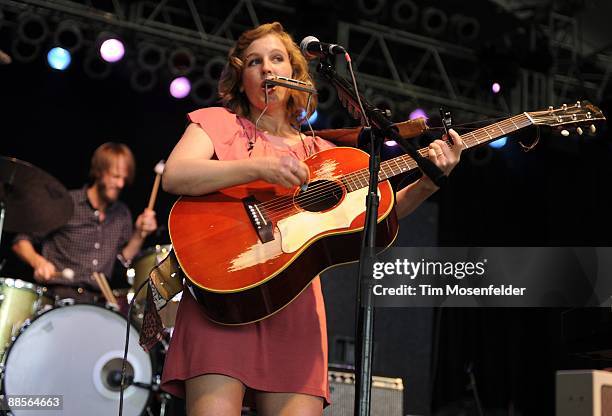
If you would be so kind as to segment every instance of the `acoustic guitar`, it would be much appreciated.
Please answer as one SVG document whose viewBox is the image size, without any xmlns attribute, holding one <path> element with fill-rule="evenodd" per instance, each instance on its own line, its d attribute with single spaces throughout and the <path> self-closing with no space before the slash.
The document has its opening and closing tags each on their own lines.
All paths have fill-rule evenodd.
<svg viewBox="0 0 612 416">
<path fill-rule="evenodd" d="M 214 193 L 196 197 L 181 196 L 170 211 L 169 230 L 175 256 L 196 298 L 209 318 L 221 324 L 236 325 L 261 320 L 283 308 L 299 295 L 318 274 L 332 266 L 357 260 L 360 253 L 368 182 L 368 154 L 355 148 L 339 147 L 317 153 L 304 161 L 310 170 L 310 182 L 305 190 L 299 187 L 288 189 L 261 181 L 257 181 L 227 188 Z M 574 105 L 534 112 L 526 112 L 473 131 L 461 136 L 466 148 L 478 146 L 527 127 L 543 125 L 556 127 L 576 125 L 578 133 L 595 131 L 594 121 L 605 119 L 601 111 L 588 102 L 579 102 Z M 411 157 L 404 155 L 381 162 L 378 189 L 380 200 L 378 212 L 377 247 L 386 247 L 393 243 L 398 231 L 398 224 L 394 209 L 394 193 L 388 178 L 417 169 L 417 164 Z M 426 157 L 425 148 L 418 151 Z"/>
</svg>

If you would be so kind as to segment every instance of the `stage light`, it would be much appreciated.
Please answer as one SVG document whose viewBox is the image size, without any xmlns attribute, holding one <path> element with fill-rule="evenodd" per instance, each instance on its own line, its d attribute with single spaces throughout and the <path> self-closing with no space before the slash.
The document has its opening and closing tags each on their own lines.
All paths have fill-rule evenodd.
<svg viewBox="0 0 612 416">
<path fill-rule="evenodd" d="M 501 148 L 506 145 L 507 141 L 507 137 L 505 136 L 490 143 L 489 144 L 490 147 L 497 149 Z"/>
<path fill-rule="evenodd" d="M 423 118 L 427 120 L 429 118 L 423 109 L 418 108 L 414 110 L 409 114 L 409 119 L 412 120 L 418 118 Z"/>
<path fill-rule="evenodd" d="M 439 9 L 434 7 L 430 7 L 425 9 L 421 17 L 421 21 L 423 29 L 425 33 L 432 36 L 436 36 L 440 35 L 446 31 L 447 24 L 448 20 L 446 13 Z"/>
<path fill-rule="evenodd" d="M 147 42 L 141 43 L 138 48 L 138 64 L 143 68 L 152 71 L 157 71 L 165 62 L 165 50 L 159 45 Z"/>
<path fill-rule="evenodd" d="M 491 86 L 491 89 L 494 94 L 498 94 L 501 90 L 501 86 L 498 82 L 494 82 Z"/>
<path fill-rule="evenodd" d="M 373 1 L 363 0 L 357 0 L 357 9 L 363 14 L 367 16 L 376 16 L 380 14 L 382 10 L 386 5 L 386 0 L 377 0 Z"/>
<path fill-rule="evenodd" d="M 478 37 L 480 30 L 480 24 L 477 19 L 459 14 L 456 14 L 451 17 L 451 25 L 453 30 L 453 34 L 462 42 L 469 42 L 473 41 Z"/>
<path fill-rule="evenodd" d="M 318 117 L 318 113 L 316 109 L 311 115 L 308 121 L 310 124 L 314 124 L 316 121 Z M 302 125 L 307 125 L 306 118 L 306 111 L 304 110 L 302 110 L 299 120 L 299 122 L 300 120 Z"/>
<path fill-rule="evenodd" d="M 393 140 L 387 140 L 389 141 L 385 141 L 384 144 L 389 147 L 392 147 L 397 146 L 397 142 Z"/>
<path fill-rule="evenodd" d="M 40 44 L 34 44 L 23 41 L 18 38 L 14 38 L 11 47 L 11 54 L 15 59 L 15 60 L 23 63 L 27 63 L 32 62 L 37 58 L 40 51 Z"/>
<path fill-rule="evenodd" d="M 196 58 L 190 50 L 186 48 L 180 48 L 173 51 L 170 55 L 168 59 L 168 66 L 171 73 L 176 76 L 181 76 L 188 75 L 195 67 L 196 62 Z"/>
<path fill-rule="evenodd" d="M 157 82 L 157 76 L 155 72 L 144 69 L 139 69 L 132 72 L 130 79 L 130 84 L 135 91 L 140 92 L 144 92 L 151 91 L 155 86 Z"/>
<path fill-rule="evenodd" d="M 309 119 L 310 124 L 314 124 L 316 121 L 318 117 L 318 113 L 316 109 L 312 114 Z"/>
<path fill-rule="evenodd" d="M 391 18 L 396 22 L 401 25 L 405 28 L 412 27 L 416 24 L 419 14 L 419 9 L 417 5 L 411 0 L 397 0 L 393 5 L 392 9 Z"/>
<path fill-rule="evenodd" d="M 185 77 L 178 77 L 171 82 L 170 87 L 170 93 L 174 98 L 181 99 L 186 97 L 190 93 L 191 89 L 191 84 L 189 80 Z"/>
<path fill-rule="evenodd" d="M 222 72 L 225 66 L 226 58 L 222 56 L 214 56 L 207 60 L 206 64 L 204 66 L 204 77 L 207 79 L 212 81 L 217 80 L 221 77 Z"/>
<path fill-rule="evenodd" d="M 56 45 L 61 47 L 72 53 L 76 52 L 83 44 L 83 36 L 80 28 L 75 21 L 65 20 L 59 24 L 55 32 L 54 41 Z"/>
<path fill-rule="evenodd" d="M 191 98 L 198 104 L 205 106 L 210 105 L 215 102 L 215 100 L 217 97 L 217 85 L 214 81 L 209 81 L 205 78 L 201 78 L 193 84 L 191 91 Z"/>
<path fill-rule="evenodd" d="M 42 16 L 27 12 L 20 15 L 17 30 L 20 39 L 27 43 L 34 44 L 38 44 L 45 40 L 49 31 L 47 23 Z"/>
<path fill-rule="evenodd" d="M 47 60 L 50 67 L 54 69 L 62 71 L 66 69 L 70 65 L 71 61 L 71 56 L 70 52 L 63 48 L 59 47 L 54 47 L 48 52 L 47 56 Z"/>
<path fill-rule="evenodd" d="M 98 80 L 104 79 L 110 75 L 112 67 L 110 63 L 104 60 L 92 49 L 88 54 L 83 63 L 83 70 L 90 78 Z"/>
<path fill-rule="evenodd" d="M 125 53 L 125 48 L 123 44 L 119 39 L 114 38 L 110 38 L 103 41 L 100 46 L 100 55 L 104 60 L 108 62 L 113 63 L 120 61 L 123 57 Z"/>
</svg>

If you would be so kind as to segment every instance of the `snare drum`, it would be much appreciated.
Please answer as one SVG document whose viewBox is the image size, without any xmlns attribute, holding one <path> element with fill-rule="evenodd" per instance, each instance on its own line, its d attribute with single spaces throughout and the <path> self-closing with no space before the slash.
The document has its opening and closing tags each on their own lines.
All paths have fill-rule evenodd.
<svg viewBox="0 0 612 416">
<path fill-rule="evenodd" d="M 28 282 L 17 279 L 7 278 L 0 278 L 0 358 L 2 357 L 9 342 L 26 320 L 32 317 L 46 305 L 51 307 L 53 303 L 51 299 L 43 296 L 44 288 Z"/>
<path fill-rule="evenodd" d="M 119 406 L 120 380 L 127 322 L 122 315 L 100 306 L 83 304 L 54 308 L 38 316 L 23 328 L 7 351 L 4 370 L 3 391 L 5 395 L 63 395 L 63 410 L 45 410 L 44 415 L 95 415 L 106 416 L 116 414 Z M 151 355 L 143 350 L 138 343 L 139 333 L 131 327 L 127 371 L 135 382 L 151 385 L 153 378 L 153 367 Z M 131 385 L 124 390 L 124 416 L 141 415 L 147 405 L 151 393 L 150 389 Z M 18 415 L 41 416 L 41 411 L 35 410 L 19 410 Z"/>
</svg>

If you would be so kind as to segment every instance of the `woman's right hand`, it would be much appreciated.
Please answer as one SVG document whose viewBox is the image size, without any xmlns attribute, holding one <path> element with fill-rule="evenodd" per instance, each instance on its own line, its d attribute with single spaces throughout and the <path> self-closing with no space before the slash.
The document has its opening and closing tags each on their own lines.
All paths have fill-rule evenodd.
<svg viewBox="0 0 612 416">
<path fill-rule="evenodd" d="M 272 156 L 254 159 L 253 160 L 260 164 L 260 175 L 263 180 L 269 183 L 280 185 L 287 188 L 298 186 L 308 182 L 309 176 L 309 170 L 307 165 L 303 162 L 295 158 L 289 156 L 275 157 Z"/>
</svg>

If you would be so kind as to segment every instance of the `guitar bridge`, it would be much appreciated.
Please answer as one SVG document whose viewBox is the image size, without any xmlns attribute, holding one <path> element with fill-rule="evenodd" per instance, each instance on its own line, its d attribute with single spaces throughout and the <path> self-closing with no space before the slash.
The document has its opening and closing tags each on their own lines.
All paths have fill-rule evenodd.
<svg viewBox="0 0 612 416">
<path fill-rule="evenodd" d="M 264 210 L 258 206 L 258 201 L 255 197 L 251 196 L 242 200 L 244 207 L 249 218 L 262 243 L 265 243 L 274 240 L 273 228 L 271 220 L 267 216 Z"/>
</svg>

